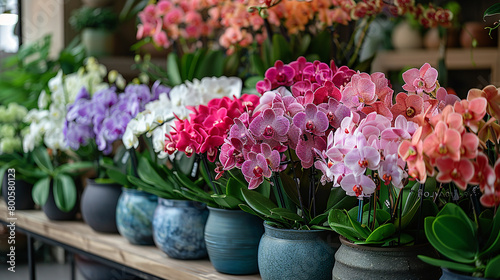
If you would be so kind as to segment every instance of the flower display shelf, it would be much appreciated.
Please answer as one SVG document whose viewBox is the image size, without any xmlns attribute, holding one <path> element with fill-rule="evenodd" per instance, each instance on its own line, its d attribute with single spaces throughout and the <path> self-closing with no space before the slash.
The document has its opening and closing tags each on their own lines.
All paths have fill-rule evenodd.
<svg viewBox="0 0 500 280">
<path fill-rule="evenodd" d="M 12 220 L 8 218 L 15 218 L 16 229 L 28 234 L 28 238 L 40 239 L 45 242 L 59 245 L 73 253 L 83 253 L 117 269 L 132 273 L 145 279 L 193 280 L 254 280 L 261 279 L 259 275 L 236 276 L 217 273 L 208 259 L 189 261 L 184 261 L 168 258 L 164 253 L 154 246 L 139 246 L 130 244 L 126 239 L 117 234 L 105 234 L 95 232 L 87 225 L 81 221 L 55 222 L 48 220 L 41 210 L 15 210 L 15 216 L 10 216 L 3 199 L 0 203 L 0 223 L 9 224 Z"/>
</svg>

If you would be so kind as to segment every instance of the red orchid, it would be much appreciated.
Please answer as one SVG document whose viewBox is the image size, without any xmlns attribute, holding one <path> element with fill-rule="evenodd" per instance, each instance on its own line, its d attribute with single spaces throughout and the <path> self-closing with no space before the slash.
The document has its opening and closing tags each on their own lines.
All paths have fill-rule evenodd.
<svg viewBox="0 0 500 280">
<path fill-rule="evenodd" d="M 490 183 L 495 180 L 495 174 L 493 168 L 489 165 L 489 161 L 487 156 L 483 153 L 479 153 L 476 158 L 475 162 L 473 162 L 474 166 L 474 175 L 469 182 L 470 184 L 479 185 L 481 191 L 483 191 L 486 185 Z"/>
</svg>

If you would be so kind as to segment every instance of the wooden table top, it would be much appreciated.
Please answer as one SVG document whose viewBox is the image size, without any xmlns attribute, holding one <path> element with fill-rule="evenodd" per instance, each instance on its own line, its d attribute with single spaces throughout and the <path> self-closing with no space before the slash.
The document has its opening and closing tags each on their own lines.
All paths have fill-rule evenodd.
<svg viewBox="0 0 500 280">
<path fill-rule="evenodd" d="M 172 280 L 208 280 L 254 280 L 261 279 L 259 275 L 253 275 L 239 276 L 222 274 L 215 271 L 208 259 L 200 260 L 178 260 L 167 257 L 166 254 L 154 246 L 140 246 L 130 244 L 125 238 L 118 234 L 97 233 L 82 221 L 50 221 L 41 210 L 16 210 L 15 214 L 17 227 L 27 230 L 70 246 L 124 265 L 150 274 L 162 278 Z M 0 198 L 0 220 L 9 221 L 8 211 L 4 200 Z"/>
</svg>

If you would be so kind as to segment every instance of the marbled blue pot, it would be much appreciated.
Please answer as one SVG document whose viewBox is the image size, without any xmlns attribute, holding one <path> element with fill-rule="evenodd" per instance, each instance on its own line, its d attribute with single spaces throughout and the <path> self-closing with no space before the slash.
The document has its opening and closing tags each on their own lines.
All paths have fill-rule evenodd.
<svg viewBox="0 0 500 280">
<path fill-rule="evenodd" d="M 470 276 L 465 275 L 457 273 L 448 269 L 444 268 L 442 268 L 442 273 L 443 273 L 440 279 L 441 280 L 492 280 L 494 279 L 486 278 L 482 278 Z"/>
<path fill-rule="evenodd" d="M 240 275 L 258 273 L 258 264 L 257 257 L 259 242 L 264 231 L 262 221 L 259 217 L 252 215 L 240 210 L 231 210 L 208 207 L 210 212 L 205 230 L 205 239 L 209 257 L 212 264 L 217 271 L 222 273 Z"/>
<path fill-rule="evenodd" d="M 258 261 L 260 273 L 263 280 L 287 280 L 291 279 L 298 280 L 330 280 L 332 276 L 331 272 L 335 262 L 334 258 L 335 250 L 327 241 L 327 232 L 320 230 L 302 230 L 280 229 L 264 224 L 265 230 L 260 242 L 258 254 Z"/>
<path fill-rule="evenodd" d="M 175 200 L 159 198 L 157 207 L 154 214 L 153 221 L 153 235 L 156 246 L 166 253 L 169 257 L 177 259 L 200 259 L 207 257 L 207 252 L 204 237 L 204 231 L 208 216 L 208 211 L 204 205 L 191 201 L 179 200 Z"/>
<path fill-rule="evenodd" d="M 119 233 L 131 243 L 138 245 L 154 245 L 152 225 L 153 217 L 156 208 L 158 204 L 158 200 L 157 196 L 136 189 L 122 188 L 122 193 L 118 201 L 116 209 L 116 223 Z"/>
</svg>

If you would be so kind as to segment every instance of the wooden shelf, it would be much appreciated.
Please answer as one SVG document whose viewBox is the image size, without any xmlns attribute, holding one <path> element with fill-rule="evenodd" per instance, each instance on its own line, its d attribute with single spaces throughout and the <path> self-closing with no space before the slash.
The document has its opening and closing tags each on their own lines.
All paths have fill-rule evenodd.
<svg viewBox="0 0 500 280">
<path fill-rule="evenodd" d="M 491 69 L 491 80 L 490 82 L 498 86 L 500 85 L 500 57 L 498 48 L 482 48 L 470 49 L 459 48 L 446 50 L 446 66 L 451 70 L 464 70 L 487 69 Z M 374 60 L 372 66 L 372 72 L 382 72 L 386 73 L 392 70 L 400 70 L 406 67 L 420 67 L 426 62 L 430 63 L 433 67 L 437 67 L 439 56 L 439 50 L 417 49 L 414 50 L 379 51 Z"/>
<path fill-rule="evenodd" d="M 158 277 L 171 280 L 209 280 L 254 280 L 261 279 L 259 275 L 236 276 L 223 274 L 216 272 L 208 259 L 184 261 L 172 259 L 168 257 L 160 250 L 153 246 L 139 246 L 130 244 L 126 239 L 117 234 L 108 234 L 98 233 L 94 231 L 87 225 L 81 221 L 49 221 L 41 210 L 18 210 L 15 212 L 16 222 L 16 227 L 23 229 L 92 254 Z M 0 220 L 8 221 L 8 212 L 3 198 L 0 202 Z"/>
</svg>

